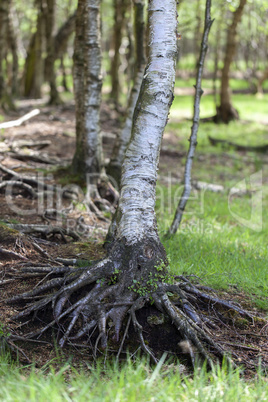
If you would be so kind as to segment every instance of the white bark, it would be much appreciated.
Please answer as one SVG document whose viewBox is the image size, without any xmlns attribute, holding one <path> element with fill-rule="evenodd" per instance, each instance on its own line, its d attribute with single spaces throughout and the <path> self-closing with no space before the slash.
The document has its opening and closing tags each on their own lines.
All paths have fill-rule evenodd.
<svg viewBox="0 0 268 402">
<path fill-rule="evenodd" d="M 176 0 L 150 0 L 149 5 L 149 27 L 150 31 L 149 42 L 150 48 L 148 62 L 143 79 L 140 95 L 135 112 L 131 139 L 125 156 L 121 181 L 121 194 L 119 202 L 117 233 L 117 239 L 124 239 L 130 245 L 149 237 L 158 240 L 155 213 L 155 190 L 159 157 L 161 142 L 169 111 L 172 102 L 175 79 L 176 59 L 177 50 L 176 35 L 177 20 L 176 5 Z"/>
<path fill-rule="evenodd" d="M 86 155 L 86 162 L 87 172 L 94 173 L 100 171 L 103 164 L 101 138 L 100 131 L 100 116 L 101 94 L 102 81 L 101 70 L 101 62 L 100 9 L 101 0 L 86 0 L 86 7 L 87 21 L 85 31 L 85 46 L 86 76 L 85 103 L 85 119 L 86 141 L 86 146 L 87 150 Z"/>
</svg>

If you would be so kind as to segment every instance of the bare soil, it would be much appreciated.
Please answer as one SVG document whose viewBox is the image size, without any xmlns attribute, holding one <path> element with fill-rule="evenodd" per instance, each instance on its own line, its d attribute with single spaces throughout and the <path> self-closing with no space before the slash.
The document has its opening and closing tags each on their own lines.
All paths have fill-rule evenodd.
<svg viewBox="0 0 268 402">
<path fill-rule="evenodd" d="M 94 214 L 84 210 L 81 203 L 63 199 L 59 200 L 62 214 L 57 214 L 55 219 L 46 212 L 57 207 L 54 197 L 47 196 L 42 200 L 33 199 L 24 189 L 15 188 L 11 196 L 7 196 L 5 188 L 0 191 L 0 309 L 0 331 L 11 331 L 19 337 L 37 326 L 38 322 L 29 321 L 23 327 L 19 327 L 19 323 L 12 320 L 12 316 L 18 312 L 20 306 L 6 304 L 6 299 L 33 288 L 40 282 L 40 278 L 32 277 L 21 279 L 18 271 L 26 266 L 41 266 L 49 264 L 57 264 L 55 258 L 77 258 L 88 261 L 101 259 L 105 254 L 102 244 L 110 221 L 97 218 Z M 58 108 L 43 106 L 39 115 L 20 126 L 6 129 L 1 133 L 0 162 L 5 166 L 14 170 L 18 173 L 30 175 L 36 178 L 46 179 L 47 183 L 62 186 L 68 185 L 68 178 L 65 170 L 59 170 L 57 166 L 31 161 L 19 160 L 10 155 L 9 148 L 13 141 L 22 140 L 42 141 L 47 139 L 52 143 L 39 153 L 45 152 L 49 157 L 60 158 L 62 166 L 67 166 L 71 161 L 75 146 L 75 127 L 74 104 L 69 104 Z M 254 374 L 261 358 L 264 367 L 268 367 L 268 327 L 263 319 L 247 320 L 235 317 L 232 329 L 222 324 L 220 333 L 216 334 L 218 342 L 227 345 L 237 361 L 244 365 L 248 373 Z M 73 362 L 78 364 L 92 358 L 88 348 L 80 345 L 66 346 L 62 351 L 55 348 L 57 333 L 50 333 L 39 339 L 40 343 L 32 342 L 16 342 L 20 349 L 19 355 L 22 361 L 34 361 L 40 367 L 52 359 L 58 364 L 72 356 Z M 162 353 L 167 350 L 174 354 L 184 355 L 184 351 L 177 343 L 173 332 L 159 327 L 157 323 L 151 323 L 148 316 L 159 315 L 151 306 L 145 314 L 137 313 L 137 317 L 143 326 L 145 341 L 152 345 Z M 80 237 L 77 242 L 70 236 L 63 236 L 59 233 L 46 235 L 26 235 L 7 227 L 4 223 L 13 223 L 51 225 L 65 228 L 78 229 L 78 220 L 82 218 L 88 230 L 79 232 Z M 112 148 L 113 136 L 120 131 L 119 115 L 104 104 L 101 113 L 105 155 L 108 159 Z M 252 312 L 253 316 L 263 316 L 263 312 L 256 310 L 245 293 L 232 292 L 222 293 L 217 295 L 231 299 Z M 171 171 L 175 177 L 181 177 L 182 173 L 174 163 L 174 154 L 163 151 L 159 168 L 163 175 Z M 25 101 L 21 103 L 17 114 L 6 116 L 6 120 L 14 120 L 37 106 Z M 177 139 L 171 134 L 165 136 L 163 147 L 167 150 L 174 148 Z M 40 326 L 48 319 L 44 316 L 40 318 Z M 0 172 L 0 183 L 6 176 L 1 170 Z M 176 158 L 181 158 L 186 155 L 176 153 Z M 13 255 L 7 251 L 18 253 Z M 78 177 L 75 182 L 79 183 Z"/>
</svg>

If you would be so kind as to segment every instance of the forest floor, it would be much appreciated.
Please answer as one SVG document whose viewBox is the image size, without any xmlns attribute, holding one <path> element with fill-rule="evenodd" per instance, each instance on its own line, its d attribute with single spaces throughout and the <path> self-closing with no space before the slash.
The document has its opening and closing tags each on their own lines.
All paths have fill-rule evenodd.
<svg viewBox="0 0 268 402">
<path fill-rule="evenodd" d="M 70 176 L 67 168 L 72 159 L 75 143 L 75 124 L 74 105 L 70 103 L 56 108 L 25 101 L 21 101 L 17 112 L 6 116 L 6 120 L 16 119 L 37 107 L 41 110 L 40 114 L 29 120 L 22 125 L 2 130 L 0 146 L 0 163 L 5 167 L 13 170 L 19 175 L 26 175 L 54 186 L 54 190 L 36 198 L 25 188 L 13 187 L 11 193 L 5 188 L 0 189 L 0 287 L 1 294 L 0 307 L 0 333 L 8 328 L 19 336 L 23 335 L 24 327 L 17 329 L 18 323 L 10 318 L 17 312 L 17 306 L 6 304 L 5 299 L 26 291 L 39 284 L 40 278 L 30 277 L 26 280 L 19 277 L 17 270 L 28 266 L 61 265 L 57 258 L 79 259 L 81 263 L 102 258 L 105 254 L 102 244 L 109 225 L 110 212 L 104 211 L 100 219 L 83 204 L 83 187 L 79 178 Z M 268 328 L 265 324 L 264 311 L 253 306 L 251 300 L 244 292 L 232 290 L 227 296 L 252 311 L 254 316 L 258 315 L 264 319 L 248 322 L 241 319 L 240 326 L 235 327 L 227 342 L 227 333 L 221 340 L 229 343 L 231 351 L 243 362 L 249 361 L 253 370 L 257 367 L 260 358 L 264 366 L 268 367 Z M 160 161 L 160 184 L 167 187 L 169 183 L 180 183 L 183 176 L 183 164 L 186 154 L 186 149 L 178 146 L 178 138 L 171 129 L 165 134 Z M 85 358 L 85 352 L 69 346 L 60 351 L 46 338 L 39 343 L 30 342 L 26 344 L 18 342 L 24 361 L 33 361 L 40 366 L 53 359 L 59 364 L 73 354 L 77 362 Z M 120 130 L 120 119 L 118 113 L 104 103 L 101 114 L 105 158 L 109 158 L 115 136 Z M 232 156 L 217 152 L 206 157 L 200 154 L 198 160 L 203 171 L 219 164 L 223 166 L 234 161 Z M 63 198 L 63 189 L 73 191 L 73 184 L 76 190 L 76 200 Z M 17 230 L 20 224 L 27 225 L 33 231 L 29 234 L 24 234 Z M 0 183 L 11 177 L 8 173 L 0 169 Z M 37 154 L 49 159 L 50 164 L 35 160 Z M 39 145 L 28 147 L 21 141 L 31 141 Z M 219 173 L 216 183 L 205 183 L 211 185 L 221 185 Z M 197 188 L 201 186 L 197 173 L 195 182 Z M 218 296 L 226 296 L 225 292 L 218 290 Z M 56 231 L 50 229 L 57 227 Z"/>
</svg>

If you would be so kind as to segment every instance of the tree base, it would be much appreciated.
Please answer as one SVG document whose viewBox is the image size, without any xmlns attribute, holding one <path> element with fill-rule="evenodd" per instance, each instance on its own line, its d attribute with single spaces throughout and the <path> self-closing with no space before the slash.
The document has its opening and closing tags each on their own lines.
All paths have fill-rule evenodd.
<svg viewBox="0 0 268 402">
<path fill-rule="evenodd" d="M 231 104 L 229 105 L 222 105 L 218 107 L 217 108 L 217 113 L 214 117 L 214 119 L 213 119 L 215 123 L 222 123 L 220 122 L 227 124 L 231 121 L 239 120 L 239 114 L 237 110 Z"/>
</svg>

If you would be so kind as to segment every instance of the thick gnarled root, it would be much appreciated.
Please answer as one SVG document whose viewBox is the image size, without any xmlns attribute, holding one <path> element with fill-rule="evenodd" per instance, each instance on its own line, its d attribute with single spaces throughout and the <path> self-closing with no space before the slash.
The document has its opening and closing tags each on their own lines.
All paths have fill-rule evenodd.
<svg viewBox="0 0 268 402">
<path fill-rule="evenodd" d="M 91 349 L 95 356 L 99 348 L 103 349 L 108 348 L 111 340 L 113 345 L 117 343 L 117 358 L 119 358 L 127 339 L 131 324 L 137 336 L 137 340 L 142 350 L 149 355 L 153 362 L 158 362 L 157 354 L 150 346 L 145 338 L 144 328 L 138 320 L 136 313 L 152 304 L 160 312 L 165 315 L 167 321 L 176 328 L 178 337 L 178 345 L 181 341 L 188 345 L 188 353 L 194 367 L 197 360 L 206 360 L 210 368 L 217 359 L 221 360 L 229 351 L 218 343 L 215 334 L 224 320 L 224 325 L 228 325 L 228 319 L 223 318 L 231 311 L 250 319 L 250 314 L 237 305 L 220 299 L 215 296 L 200 289 L 191 283 L 187 278 L 179 277 L 179 282 L 172 284 L 163 283 L 155 272 L 155 281 L 151 288 L 143 284 L 149 283 L 151 276 L 142 282 L 141 272 L 139 263 L 134 264 L 131 259 L 130 270 L 110 257 L 98 262 L 87 268 L 78 268 L 66 266 L 56 267 L 28 267 L 32 274 L 39 274 L 45 277 L 36 288 L 8 300 L 9 303 L 26 303 L 25 307 L 14 318 L 23 321 L 28 315 L 38 316 L 45 310 L 50 312 L 51 319 L 46 325 L 34 332 L 28 333 L 25 338 L 33 338 L 41 335 L 50 328 L 56 328 L 60 325 L 61 336 L 59 343 L 61 347 L 82 338 L 82 342 L 86 342 L 94 334 L 94 344 Z M 140 288 L 133 284 L 139 283 Z"/>
</svg>

